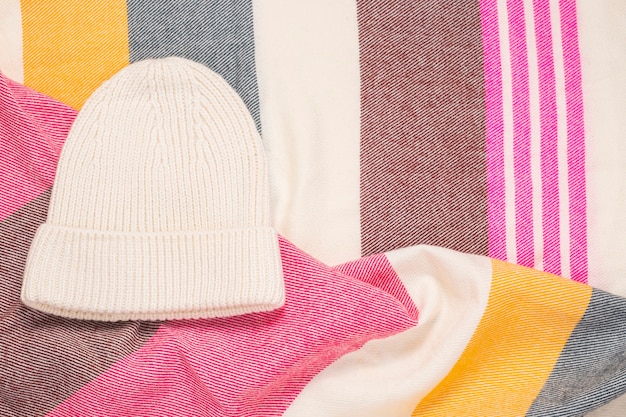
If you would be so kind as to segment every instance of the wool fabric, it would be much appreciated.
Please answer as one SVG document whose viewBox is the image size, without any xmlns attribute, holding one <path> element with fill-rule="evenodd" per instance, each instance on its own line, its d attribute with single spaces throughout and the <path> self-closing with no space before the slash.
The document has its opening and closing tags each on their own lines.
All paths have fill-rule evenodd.
<svg viewBox="0 0 626 417">
<path fill-rule="evenodd" d="M 61 154 L 53 188 L 47 220 L 37 231 L 29 252 L 21 294 L 22 301 L 31 308 L 65 317 L 108 321 L 131 320 L 157 320 L 220 317 L 272 310 L 284 305 L 284 286 L 277 233 L 269 224 L 269 194 L 266 162 L 261 141 L 253 120 L 239 96 L 219 75 L 200 64 L 176 57 L 140 61 L 127 67 L 101 86 L 88 100 L 75 121 Z"/>
<path fill-rule="evenodd" d="M 0 222 L 0 350 L 3 354 L 0 370 L 0 415 L 59 416 L 77 415 L 120 416 L 316 416 L 405 417 L 410 415 L 515 416 L 623 416 L 626 382 L 626 300 L 575 282 L 495 260 L 425 245 L 413 246 L 356 260 L 330 269 L 284 239 L 279 238 L 286 295 L 285 306 L 279 310 L 220 319 L 155 322 L 135 321 L 114 323 L 67 319 L 31 309 L 18 302 L 27 253 L 38 226 L 45 221 L 51 193 L 47 190 L 32 199 L 32 184 L 55 172 L 59 150 L 75 116 L 74 110 L 0 76 L 0 144 L 7 144 L 0 154 L 0 188 L 21 199 L 21 207 Z"/>
</svg>

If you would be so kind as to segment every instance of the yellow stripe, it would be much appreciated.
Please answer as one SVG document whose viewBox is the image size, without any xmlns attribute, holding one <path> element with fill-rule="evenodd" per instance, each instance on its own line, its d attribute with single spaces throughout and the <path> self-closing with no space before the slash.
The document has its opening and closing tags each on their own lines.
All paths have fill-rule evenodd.
<svg viewBox="0 0 626 417">
<path fill-rule="evenodd" d="M 129 64 L 128 30 L 126 2 L 122 0 L 110 0 L 106 1 L 94 0 L 21 0 L 23 39 L 24 81 L 27 86 L 51 96 L 79 110 L 86 100 L 101 83 Z"/>
<path fill-rule="evenodd" d="M 570 334 L 582 317 L 588 305 L 592 291 L 590 287 L 552 275 L 499 261 L 493 260 L 492 284 L 487 308 L 476 331 L 462 355 L 451 371 L 442 381 L 414 410 L 413 416 L 521 416 L 525 414 L 540 391 L 551 372 Z"/>
</svg>

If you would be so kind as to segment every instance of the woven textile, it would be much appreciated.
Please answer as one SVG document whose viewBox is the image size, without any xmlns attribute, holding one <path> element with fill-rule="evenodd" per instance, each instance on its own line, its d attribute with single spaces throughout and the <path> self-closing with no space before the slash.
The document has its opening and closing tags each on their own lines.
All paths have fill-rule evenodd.
<svg viewBox="0 0 626 417">
<path fill-rule="evenodd" d="M 626 5 L 617 0 L 500 0 L 395 2 L 386 0 L 253 1 L 50 1 L 10 0 L 0 3 L 0 187 L 0 415 L 169 415 L 406 416 L 415 415 L 520 416 L 623 416 L 626 412 L 625 277 L 626 271 L 626 177 L 623 138 L 626 133 L 626 53 Z M 285 307 L 276 311 L 218 320 L 104 323 L 61 318 L 26 308 L 18 299 L 27 254 L 37 227 L 45 221 L 59 154 L 78 110 L 103 82 L 134 61 L 175 55 L 197 61 L 221 75 L 244 100 L 267 152 L 271 199 L 270 222 L 278 230 L 287 294 Z"/>
</svg>

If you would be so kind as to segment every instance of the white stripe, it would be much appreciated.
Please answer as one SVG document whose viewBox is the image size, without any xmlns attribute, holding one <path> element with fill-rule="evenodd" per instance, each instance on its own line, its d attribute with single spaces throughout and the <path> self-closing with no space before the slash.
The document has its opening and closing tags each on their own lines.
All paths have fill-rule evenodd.
<svg viewBox="0 0 626 417">
<path fill-rule="evenodd" d="M 498 0 L 498 21 L 500 40 L 500 47 L 502 67 L 503 120 L 503 140 L 505 191 L 506 244 L 507 261 L 514 263 L 517 261 L 516 244 L 515 201 L 514 146 L 513 145 L 514 137 L 513 114 L 512 81 L 512 74 L 507 7 L 507 0 Z"/>
<path fill-rule="evenodd" d="M 387 257 L 419 310 L 419 324 L 405 332 L 383 339 L 370 341 L 358 350 L 343 356 L 316 376 L 305 387 L 285 413 L 285 417 L 326 417 L 345 416 L 374 417 L 409 417 L 418 403 L 449 373 L 460 357 L 475 331 L 486 308 L 491 285 L 492 268 L 490 259 L 437 247 L 421 245 L 404 248 L 387 253 Z"/>
<path fill-rule="evenodd" d="M 272 222 L 279 232 L 301 248 L 326 263 L 335 264 L 360 257 L 360 168 L 360 81 L 358 32 L 356 3 L 352 0 L 322 0 L 314 2 L 296 2 L 288 0 L 254 1 L 255 43 L 263 138 L 269 161 L 272 190 Z"/>
<path fill-rule="evenodd" d="M 556 96 L 557 124 L 558 144 L 557 142 L 558 165 L 558 174 L 560 229 L 561 276 L 570 278 L 570 228 L 568 180 L 567 147 L 567 128 L 564 63 L 559 4 L 559 0 L 550 0 L 550 10 L 552 33 L 555 76 Z"/>
<path fill-rule="evenodd" d="M 626 296 L 626 193 L 626 88 L 626 26 L 623 21 L 626 14 L 626 3 L 622 0 L 578 0 L 577 5 L 580 50 L 582 66 L 582 84 L 584 95 L 586 149 L 588 246 L 589 284 L 622 296 Z"/>
<path fill-rule="evenodd" d="M 20 4 L 19 0 L 0 0 L 0 71 L 13 80 L 23 84 L 24 81 L 21 16 Z"/>
<path fill-rule="evenodd" d="M 533 209 L 534 264 L 534 268 L 543 270 L 543 236 L 542 213 L 542 190 L 541 167 L 541 140 L 540 121 L 539 80 L 538 61 L 535 26 L 533 0 L 524 0 L 524 6 L 528 61 L 529 87 L 530 121 L 531 125 L 531 147 L 530 152 L 531 176 L 533 191 L 532 199 Z"/>
</svg>

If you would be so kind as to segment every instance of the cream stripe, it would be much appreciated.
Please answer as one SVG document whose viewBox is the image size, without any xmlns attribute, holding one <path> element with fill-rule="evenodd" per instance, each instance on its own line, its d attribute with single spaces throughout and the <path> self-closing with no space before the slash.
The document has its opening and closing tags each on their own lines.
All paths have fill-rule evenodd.
<svg viewBox="0 0 626 417">
<path fill-rule="evenodd" d="M 543 235 L 542 212 L 541 157 L 540 107 L 539 96 L 539 80 L 537 48 L 535 26 L 533 0 L 524 0 L 525 21 L 528 57 L 529 91 L 530 116 L 531 132 L 531 175 L 533 191 L 533 226 L 534 248 L 534 268 L 543 270 Z"/>
<path fill-rule="evenodd" d="M 337 264 L 360 256 L 359 177 L 360 111 L 359 59 L 356 2 L 349 0 L 322 0 L 314 2 L 295 2 L 287 0 L 254 1 L 255 43 L 263 137 L 269 161 L 272 190 L 272 222 L 279 232 L 304 250 L 326 263 Z"/>
<path fill-rule="evenodd" d="M 23 84 L 24 78 L 23 64 L 22 35 L 20 4 L 19 0 L 0 0 L 0 43 L 1 47 L 0 56 L 0 71 L 13 80 Z"/>
<path fill-rule="evenodd" d="M 589 278 L 589 284 L 622 296 L 626 296 L 626 218 L 626 141 L 626 117 L 626 54 L 624 50 L 626 43 L 626 26 L 623 19 L 626 14 L 626 3 L 622 0 L 608 0 L 601 2 L 594 0 L 579 0 L 577 5 L 583 88 L 584 95 L 587 177 Z"/>
<path fill-rule="evenodd" d="M 507 0 L 498 0 L 498 19 L 500 39 L 500 45 L 502 68 L 503 119 L 503 146 L 504 160 L 505 194 L 506 238 L 506 245 L 507 261 L 514 263 L 517 261 L 516 244 L 515 200 L 514 156 L 513 139 L 514 134 L 513 119 L 512 74 L 507 5 Z"/>
<path fill-rule="evenodd" d="M 568 176 L 567 145 L 567 130 L 565 84 L 564 64 L 559 4 L 558 0 L 550 0 L 550 7 L 555 73 L 556 97 L 557 110 L 558 160 L 559 193 L 560 235 L 561 269 L 561 275 L 570 278 L 570 241 Z"/>
</svg>

